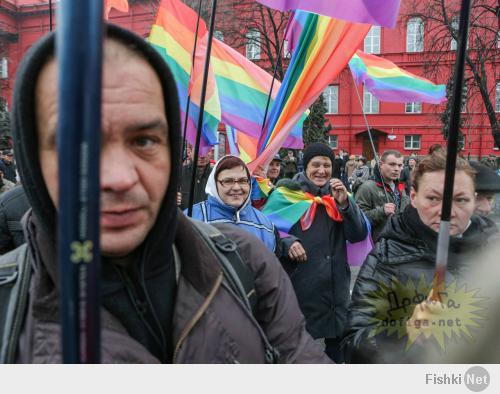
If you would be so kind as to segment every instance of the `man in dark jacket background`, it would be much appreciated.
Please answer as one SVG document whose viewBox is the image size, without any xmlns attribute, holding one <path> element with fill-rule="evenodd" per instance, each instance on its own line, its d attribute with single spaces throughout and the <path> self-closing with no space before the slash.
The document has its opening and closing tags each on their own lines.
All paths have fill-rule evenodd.
<svg viewBox="0 0 500 394">
<path fill-rule="evenodd" d="M 207 199 L 207 194 L 205 190 L 208 179 L 211 172 L 211 168 L 208 154 L 206 155 L 199 155 L 197 162 L 197 171 L 195 183 L 193 205 Z M 183 165 L 182 169 L 181 188 L 181 209 L 183 210 L 188 208 L 193 166 L 191 159 L 191 164 Z"/>
<path fill-rule="evenodd" d="M 366 181 L 359 186 L 355 196 L 356 202 L 368 218 L 372 226 L 372 236 L 374 241 L 377 240 L 385 225 L 389 217 L 403 210 L 409 203 L 409 198 L 405 190 L 405 183 L 398 181 L 403 167 L 403 157 L 399 151 L 389 150 L 384 152 L 380 158 L 380 170 L 375 166 L 373 179 Z"/>
<path fill-rule="evenodd" d="M 0 254 L 4 254 L 16 248 L 25 242 L 21 221 L 22 218 L 29 208 L 29 204 L 24 191 L 21 185 L 18 185 L 2 194 L 0 197 Z"/>
<path fill-rule="evenodd" d="M 173 76 L 159 54 L 140 37 L 116 27 L 107 26 L 104 50 L 102 113 L 101 186 L 101 212 L 100 223 L 102 260 L 101 285 L 102 360 L 106 363 L 260 363 L 273 360 L 280 362 L 329 362 L 307 332 L 291 284 L 274 255 L 252 236 L 233 227 L 220 226 L 220 231 L 230 236 L 236 244 L 241 258 L 254 274 L 257 306 L 252 315 L 228 287 L 217 257 L 191 222 L 179 212 L 176 202 L 179 183 L 181 134 L 178 97 Z M 56 213 L 58 200 L 56 132 L 57 118 L 57 64 L 54 58 L 55 35 L 50 34 L 31 47 L 18 69 L 13 102 L 14 138 L 21 178 L 32 210 L 28 213 L 26 225 L 30 274 L 29 296 L 17 302 L 19 312 L 13 326 L 17 328 L 0 339 L 0 362 L 61 363 L 61 332 L 58 309 L 59 286 L 56 255 Z M 269 357 L 269 345 L 277 350 L 276 357 Z"/>
</svg>

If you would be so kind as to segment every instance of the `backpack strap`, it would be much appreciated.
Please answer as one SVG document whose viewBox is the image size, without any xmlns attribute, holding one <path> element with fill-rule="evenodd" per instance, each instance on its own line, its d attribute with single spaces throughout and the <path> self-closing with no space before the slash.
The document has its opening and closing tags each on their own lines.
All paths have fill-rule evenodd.
<svg viewBox="0 0 500 394">
<path fill-rule="evenodd" d="M 31 270 L 27 250 L 27 245 L 24 244 L 14 250 L 0 257 L 0 363 L 13 363 L 17 347 L 28 300 L 29 287 L 31 276 Z"/>
<path fill-rule="evenodd" d="M 221 233 L 218 229 L 211 225 L 197 220 L 190 220 L 205 242 L 216 255 L 223 271 L 224 277 L 231 288 L 253 314 L 255 310 L 257 298 L 254 286 L 254 277 L 253 273 L 243 261 L 237 250 L 237 245 L 230 239 Z"/>
<path fill-rule="evenodd" d="M 255 279 L 254 274 L 244 262 L 238 252 L 236 243 L 227 237 L 215 227 L 207 223 L 196 220 L 190 219 L 190 221 L 205 242 L 215 254 L 221 266 L 225 280 L 233 291 L 241 300 L 254 317 L 256 308 L 257 300 L 257 296 L 254 285 Z M 279 351 L 272 346 L 259 323 L 254 318 L 254 321 L 259 330 L 265 345 L 265 353 L 266 363 L 272 364 L 279 362 Z"/>
</svg>

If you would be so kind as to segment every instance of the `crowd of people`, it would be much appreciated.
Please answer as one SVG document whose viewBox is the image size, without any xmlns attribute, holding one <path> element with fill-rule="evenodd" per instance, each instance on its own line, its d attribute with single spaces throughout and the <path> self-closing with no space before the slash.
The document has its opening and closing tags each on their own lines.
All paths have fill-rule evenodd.
<svg viewBox="0 0 500 394">
<path fill-rule="evenodd" d="M 175 82 L 170 71 L 159 55 L 140 37 L 118 27 L 108 26 L 104 45 L 101 178 L 101 237 L 102 361 L 109 363 L 288 363 L 421 362 L 434 348 L 429 337 L 419 338 L 409 352 L 407 338 L 415 336 L 415 325 L 405 324 L 398 333 L 380 329 L 394 308 L 385 290 L 393 282 L 416 285 L 428 292 L 403 305 L 401 318 L 405 323 L 428 318 L 425 306 L 432 293 L 446 162 L 446 152 L 436 145 L 427 155 L 405 157 L 397 150 L 386 150 L 377 162 L 342 150 L 337 153 L 324 143 L 312 143 L 299 152 L 288 150 L 275 156 L 267 167 L 252 172 L 239 157 L 227 155 L 212 165 L 208 156 L 183 159 L 180 116 Z M 6 282 L 14 291 L 4 292 L 0 310 L 0 363 L 61 363 L 61 327 L 59 321 L 56 225 L 58 201 L 56 127 L 58 113 L 56 83 L 58 68 L 53 56 L 55 35 L 51 35 L 31 47 L 20 66 L 16 79 L 13 118 L 15 165 L 10 150 L 3 153 L 3 183 L 12 178 L 17 182 L 16 164 L 24 184 L 0 196 L 1 244 L 0 273 L 17 267 L 16 278 Z M 479 253 L 498 243 L 498 227 L 489 217 L 494 207 L 494 195 L 500 192 L 500 176 L 490 156 L 486 164 L 457 159 L 450 226 L 450 257 L 444 285 L 465 279 Z M 362 267 L 356 279 L 351 277 L 352 254 L 365 246 Z M 192 170 L 196 171 L 191 219 L 188 215 Z M 16 232 L 7 242 L 6 230 Z"/>
</svg>

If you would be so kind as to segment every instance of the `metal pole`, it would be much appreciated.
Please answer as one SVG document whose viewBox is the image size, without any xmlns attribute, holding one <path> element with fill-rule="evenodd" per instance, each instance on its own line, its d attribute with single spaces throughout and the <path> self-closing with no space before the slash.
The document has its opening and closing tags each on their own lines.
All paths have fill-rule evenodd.
<svg viewBox="0 0 500 394">
<path fill-rule="evenodd" d="M 448 140 L 445 178 L 440 226 L 438 238 L 436 257 L 436 267 L 433 297 L 436 300 L 440 300 L 440 292 L 444 288 L 448 257 L 450 234 L 450 220 L 452 207 L 454 183 L 458 143 L 458 133 L 460 120 L 462 99 L 462 87 L 464 78 L 465 58 L 467 47 L 469 25 L 470 7 L 471 3 L 470 0 L 462 0 L 459 25 L 459 42 L 455 67 L 451 114 Z"/>
<path fill-rule="evenodd" d="M 187 127 L 191 98 L 190 92 L 187 97 L 187 100 L 185 114 L 183 134 L 183 145 L 182 150 L 183 154 L 182 161 L 184 161 L 187 157 L 187 148 L 186 139 Z M 192 58 L 191 77 L 194 69 L 196 54 L 197 44 L 198 38 L 199 24 L 201 17 L 202 0 L 200 0 L 198 8 L 198 15 L 195 33 L 194 45 L 193 46 Z"/>
<path fill-rule="evenodd" d="M 215 24 L 215 20 L 217 4 L 217 0 L 213 0 L 212 5 L 212 11 L 210 23 L 204 70 L 202 89 L 200 103 L 200 110 L 198 119 L 196 140 L 193 161 L 193 168 L 190 189 L 188 211 L 188 216 L 192 217 L 192 211 L 194 200 L 194 191 L 196 182 L 197 166 L 197 161 L 199 153 L 200 140 L 203 126 L 204 110 L 208 77 L 209 72 L 212 41 Z"/>
<path fill-rule="evenodd" d="M 59 190 L 64 192 L 59 193 L 58 212 L 58 251 L 63 357 L 63 363 L 98 363 L 100 359 L 100 344 L 99 293 L 98 279 L 100 267 L 99 224 L 100 205 L 99 168 L 100 149 L 102 49 L 103 26 L 102 22 L 103 6 L 102 0 L 86 1 L 61 0 L 56 44 L 59 69 L 59 118 L 57 132 L 57 140 L 59 171 Z"/>
<path fill-rule="evenodd" d="M 283 47 L 284 47 L 285 37 L 284 37 L 280 44 L 278 52 L 278 55 L 276 63 L 273 72 L 272 82 L 270 88 L 269 94 L 267 100 L 264 117 L 263 120 L 261 130 L 261 135 L 264 130 L 267 119 L 268 111 L 269 111 L 269 107 L 272 95 L 273 88 L 275 83 L 277 72 L 278 67 L 281 62 L 281 58 Z"/>
<path fill-rule="evenodd" d="M 367 130 L 372 150 L 376 161 L 376 165 L 379 171 L 383 185 L 383 188 L 387 202 L 388 203 L 390 203 L 390 200 L 387 191 L 385 187 L 385 182 L 382 176 L 380 169 L 380 161 L 374 145 L 370 127 L 365 113 L 364 110 L 363 104 L 354 78 L 351 73 L 351 75 L 354 83 L 354 89 L 356 92 L 361 109 Z"/>
<path fill-rule="evenodd" d="M 52 0 L 49 0 L 49 31 L 51 31 L 52 33 L 53 27 L 53 19 L 52 4 Z"/>
</svg>

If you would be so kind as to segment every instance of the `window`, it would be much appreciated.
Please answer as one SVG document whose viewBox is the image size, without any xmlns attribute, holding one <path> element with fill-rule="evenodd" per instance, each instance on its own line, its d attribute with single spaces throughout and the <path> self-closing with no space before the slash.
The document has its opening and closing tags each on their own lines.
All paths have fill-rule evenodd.
<svg viewBox="0 0 500 394">
<path fill-rule="evenodd" d="M 423 52 L 424 46 L 424 26 L 422 20 L 419 18 L 413 18 L 408 21 L 407 27 L 407 52 Z"/>
<path fill-rule="evenodd" d="M 284 40 L 283 43 L 283 57 L 286 59 L 290 59 L 291 57 L 291 53 L 289 49 L 289 42 L 288 40 Z"/>
<path fill-rule="evenodd" d="M 364 89 L 363 96 L 363 108 L 365 113 L 368 114 L 374 114 L 379 113 L 379 103 L 378 99 L 369 92 L 365 90 Z"/>
<path fill-rule="evenodd" d="M 261 58 L 260 35 L 260 31 L 253 29 L 246 34 L 247 39 L 246 50 L 246 57 L 251 60 L 258 60 Z"/>
<path fill-rule="evenodd" d="M 500 112 L 500 82 L 497 82 L 496 85 L 496 89 L 495 106 L 495 112 Z"/>
<path fill-rule="evenodd" d="M 328 135 L 328 137 L 327 141 L 329 146 L 333 149 L 337 149 L 338 147 L 338 136 L 336 135 Z"/>
<path fill-rule="evenodd" d="M 467 111 L 467 100 L 468 90 L 468 86 L 464 84 L 463 88 L 462 89 L 462 97 L 461 112 L 464 113 Z"/>
<path fill-rule="evenodd" d="M 417 150 L 421 149 L 421 136 L 419 135 L 407 135 L 405 136 L 404 145 L 404 149 L 407 150 Z"/>
<path fill-rule="evenodd" d="M 451 24 L 451 28 L 456 37 L 460 33 L 458 32 L 459 26 L 459 17 L 455 16 L 456 17 L 453 17 Z M 450 49 L 453 51 L 457 50 L 457 42 L 452 36 L 451 41 Z"/>
<path fill-rule="evenodd" d="M 224 40 L 224 33 L 221 31 L 218 30 L 214 32 L 214 38 L 216 38 L 218 40 L 223 42 Z"/>
<path fill-rule="evenodd" d="M 8 62 L 6 57 L 4 57 L 0 59 L 0 79 L 7 79 L 8 77 Z"/>
<path fill-rule="evenodd" d="M 405 113 L 421 113 L 422 111 L 422 103 L 418 102 L 413 102 L 409 103 L 406 103 L 405 106 Z"/>
<path fill-rule="evenodd" d="M 379 26 L 372 26 L 364 40 L 364 52 L 374 54 L 379 54 L 380 52 L 380 47 L 381 27 Z"/>
<path fill-rule="evenodd" d="M 325 103 L 327 111 L 327 114 L 338 114 L 338 85 L 331 85 L 327 87 L 323 93 L 323 96 Z"/>
</svg>

